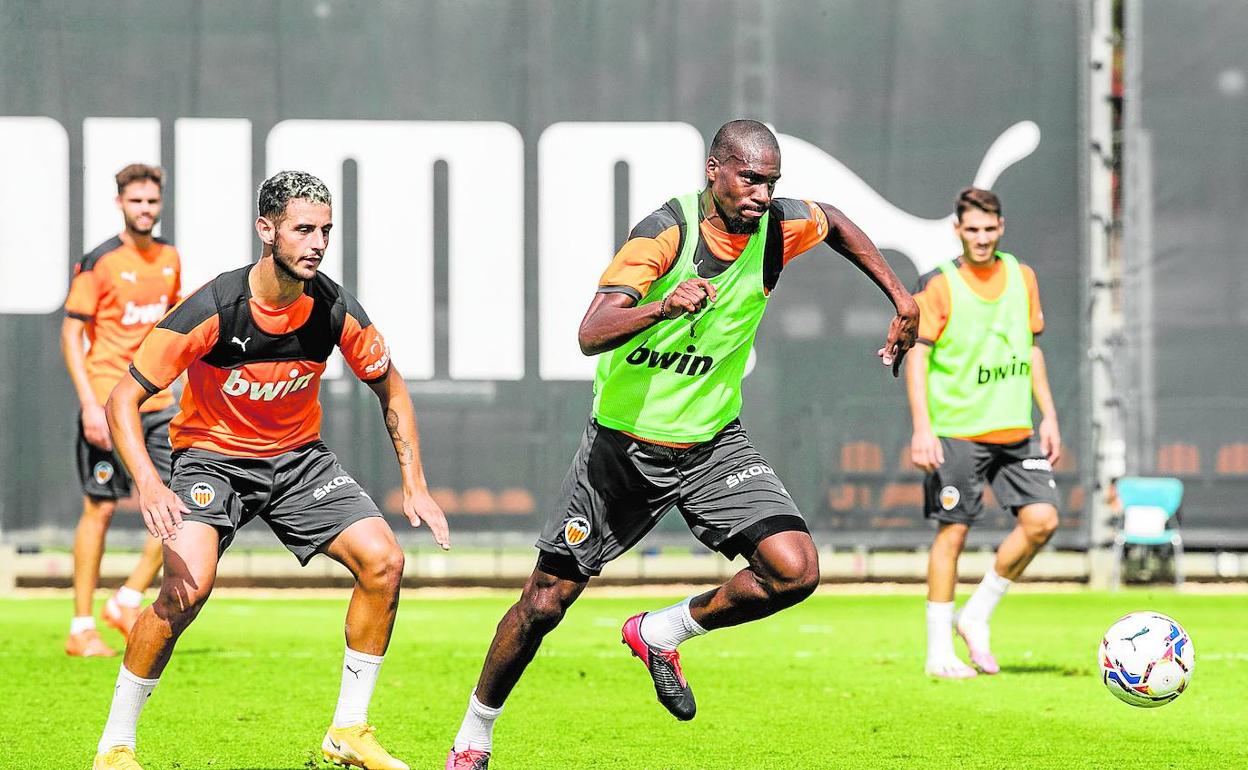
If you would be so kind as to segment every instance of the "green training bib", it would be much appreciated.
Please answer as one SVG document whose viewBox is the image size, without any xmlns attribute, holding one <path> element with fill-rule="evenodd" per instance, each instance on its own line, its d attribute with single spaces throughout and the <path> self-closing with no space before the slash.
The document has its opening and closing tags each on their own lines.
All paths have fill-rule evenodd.
<svg viewBox="0 0 1248 770">
<path fill-rule="evenodd" d="M 771 212 L 767 211 L 739 257 L 722 273 L 707 280 L 716 287 L 717 299 L 697 314 L 664 320 L 614 350 L 600 355 L 595 380 L 594 417 L 601 425 L 658 441 L 690 443 L 708 440 L 739 415 L 742 403 L 741 388 L 748 356 L 768 299 L 763 280 L 764 252 Z M 699 192 L 673 199 L 672 206 L 683 218 L 685 233 L 682 247 L 672 268 L 650 286 L 638 305 L 660 302 L 681 282 L 698 276 L 694 259 L 700 240 Z"/>
<path fill-rule="evenodd" d="M 940 265 L 950 288 L 950 310 L 948 322 L 930 354 L 927 387 L 929 413 L 934 432 L 945 437 L 973 436 L 997 430 L 1032 427 L 1031 352 L 1033 337 L 1030 327 L 1029 301 L 1021 270 L 1014 255 L 996 251 L 1006 271 L 1006 286 L 1001 296 L 992 302 L 981 298 L 970 288 L 953 262 Z"/>
</svg>

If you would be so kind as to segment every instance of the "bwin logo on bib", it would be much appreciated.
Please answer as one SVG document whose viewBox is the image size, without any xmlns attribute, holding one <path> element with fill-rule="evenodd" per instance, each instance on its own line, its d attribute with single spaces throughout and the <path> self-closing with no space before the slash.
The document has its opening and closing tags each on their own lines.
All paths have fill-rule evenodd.
<svg viewBox="0 0 1248 770">
<path fill-rule="evenodd" d="M 563 537 L 566 544 L 570 546 L 574 546 L 584 542 L 591 532 L 591 527 L 589 521 L 583 517 L 572 517 L 565 521 L 563 529 Z"/>
<path fill-rule="evenodd" d="M 713 357 L 704 355 L 696 355 L 698 349 L 693 345 L 687 345 L 683 353 L 678 351 L 664 352 L 647 348 L 644 343 L 628 354 L 625 359 L 626 363 L 635 366 L 644 366 L 651 369 L 671 370 L 678 374 L 694 377 L 703 375 L 710 371 L 714 363 Z"/>
</svg>

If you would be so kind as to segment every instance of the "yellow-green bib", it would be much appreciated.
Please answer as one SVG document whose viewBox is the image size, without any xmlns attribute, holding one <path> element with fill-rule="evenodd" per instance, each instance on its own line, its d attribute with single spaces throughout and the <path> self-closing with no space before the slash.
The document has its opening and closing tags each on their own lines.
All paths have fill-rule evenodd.
<svg viewBox="0 0 1248 770">
<path fill-rule="evenodd" d="M 594 417 L 601 425 L 658 441 L 693 443 L 708 440 L 739 415 L 742 401 L 741 386 L 747 359 L 767 302 L 763 278 L 765 244 L 773 211 L 765 214 L 739 257 L 723 273 L 708 279 L 716 288 L 717 300 L 698 313 L 660 322 L 599 359 L 595 381 Z M 683 217 L 684 242 L 672 268 L 650 286 L 638 305 L 659 302 L 682 281 L 698 276 L 694 258 L 701 240 L 698 192 L 673 199 L 671 208 Z"/>
<path fill-rule="evenodd" d="M 998 430 L 1032 427 L 1031 352 L 1033 337 L 1030 327 L 1029 301 L 1021 270 L 1014 255 L 996 252 L 1006 272 L 1006 286 L 1001 296 L 993 301 L 982 299 L 970 288 L 952 261 L 939 267 L 946 277 L 950 293 L 950 313 L 945 327 L 930 354 L 927 387 L 929 413 L 934 432 L 940 436 L 953 437 L 972 436 Z"/>
</svg>

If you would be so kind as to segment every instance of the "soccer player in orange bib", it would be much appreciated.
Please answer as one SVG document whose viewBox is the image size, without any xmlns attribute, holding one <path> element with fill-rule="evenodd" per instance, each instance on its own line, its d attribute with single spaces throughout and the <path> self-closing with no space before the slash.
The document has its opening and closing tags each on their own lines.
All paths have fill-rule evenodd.
<svg viewBox="0 0 1248 770">
<path fill-rule="evenodd" d="M 320 439 L 319 385 L 330 353 L 336 345 L 353 372 L 377 394 L 403 479 L 403 511 L 413 527 L 425 521 L 441 548 L 450 548 L 445 516 L 429 494 L 420 461 L 415 412 L 401 375 L 390 360 L 388 346 L 354 297 L 319 271 L 332 225 L 331 198 L 322 181 L 307 173 L 286 171 L 269 179 L 260 187 L 256 228 L 264 248 L 258 263 L 219 275 L 176 307 L 143 342 L 129 370 L 108 399 L 107 413 L 119 453 L 134 473 L 146 526 L 164 541 L 167 565 L 157 601 L 142 613 L 133 628 L 95 761 L 94 770 L 140 768 L 134 754 L 139 714 L 169 660 L 178 637 L 194 619 L 211 593 L 219 557 L 242 524 L 261 517 L 303 565 L 320 552 L 348 567 L 356 581 L 346 618 L 346 645 L 338 704 L 321 747 L 326 760 L 376 770 L 407 769 L 379 744 L 366 713 L 389 640 L 397 608 L 405 555 L 377 507 Z M 174 457 L 171 484 L 163 484 L 141 440 L 140 406 L 184 371 L 188 374 L 180 413 L 170 426 Z"/>
<path fill-rule="evenodd" d="M 180 259 L 175 247 L 152 234 L 161 214 L 163 171 L 155 166 L 131 164 L 116 174 L 118 206 L 124 218 L 124 231 L 96 247 L 77 264 L 66 302 L 61 337 L 62 352 L 78 397 L 80 408 L 76 458 L 83 495 L 83 506 L 74 544 L 74 613 L 65 649 L 70 656 L 116 656 L 98 633 L 92 613 L 107 529 L 120 499 L 131 494 L 131 478 L 114 453 L 103 405 L 115 384 L 122 378 L 142 339 L 177 301 L 180 291 Z M 102 618 L 126 636 L 139 613 L 142 596 L 161 567 L 160 539 L 148 538 L 138 564 L 117 593 L 106 601 Z M 170 467 L 169 423 L 176 411 L 171 393 L 162 389 L 143 404 L 141 417 L 142 437 L 160 476 L 168 480 Z M 90 343 L 89 351 L 83 346 L 84 335 Z"/>
</svg>

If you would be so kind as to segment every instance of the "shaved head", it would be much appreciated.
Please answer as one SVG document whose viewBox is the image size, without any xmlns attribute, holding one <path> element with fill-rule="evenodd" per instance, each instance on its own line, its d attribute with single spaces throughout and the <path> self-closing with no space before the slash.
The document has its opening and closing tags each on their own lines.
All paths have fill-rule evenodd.
<svg viewBox="0 0 1248 770">
<path fill-rule="evenodd" d="M 760 122 L 752 120 L 734 120 L 723 125 L 714 136 L 709 155 L 723 162 L 731 158 L 742 160 L 750 160 L 758 157 L 763 153 L 770 151 L 779 154 L 779 147 L 777 139 L 768 127 Z"/>
</svg>

